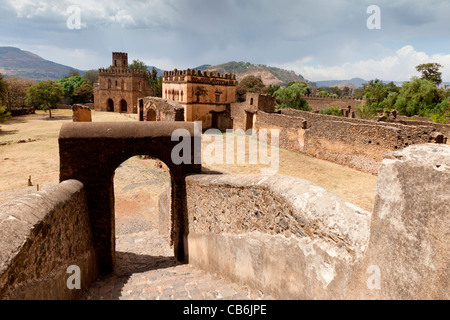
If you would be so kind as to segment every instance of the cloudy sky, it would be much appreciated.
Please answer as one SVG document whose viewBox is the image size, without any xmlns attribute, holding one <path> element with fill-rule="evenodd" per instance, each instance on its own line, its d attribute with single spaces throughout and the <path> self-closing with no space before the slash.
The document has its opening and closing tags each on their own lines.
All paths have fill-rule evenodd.
<svg viewBox="0 0 450 320">
<path fill-rule="evenodd" d="M 414 67 L 420 63 L 437 62 L 443 65 L 443 81 L 450 81 L 450 0 L 317 0 L 313 1 L 293 0 L 120 0 L 74 1 L 48 0 L 0 0 L 0 46 L 15 46 L 35 53 L 46 59 L 84 70 L 110 66 L 112 51 L 128 52 L 130 60 L 137 59 L 166 70 L 191 68 L 204 64 L 218 64 L 230 61 L 242 61 L 281 67 L 294 71 L 313 81 L 359 77 L 369 80 L 377 78 L 387 80 L 404 81 L 417 74 Z M 373 20 L 375 12 L 366 10 L 372 5 L 380 7 L 380 20 Z M 371 26 L 378 22 L 381 29 L 368 29 L 368 19 Z"/>
</svg>

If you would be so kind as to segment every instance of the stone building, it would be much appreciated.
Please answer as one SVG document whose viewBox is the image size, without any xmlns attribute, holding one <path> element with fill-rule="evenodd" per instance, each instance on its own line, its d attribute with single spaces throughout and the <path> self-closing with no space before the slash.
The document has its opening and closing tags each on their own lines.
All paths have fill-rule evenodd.
<svg viewBox="0 0 450 320">
<path fill-rule="evenodd" d="M 99 78 L 98 82 L 94 87 L 94 107 L 96 111 L 102 111 L 128 113 L 137 113 L 137 107 L 138 99 L 148 96 L 154 96 L 154 92 L 150 86 L 145 72 L 138 70 L 131 70 L 128 65 L 128 53 L 112 52 L 112 65 L 106 69 L 99 69 Z"/>
<path fill-rule="evenodd" d="M 221 129 L 230 127 L 229 120 L 229 116 L 231 103 L 235 103 L 236 81 L 236 75 L 215 73 L 211 72 L 189 69 L 182 71 L 176 69 L 173 71 L 164 71 L 162 91 L 163 98 L 175 101 L 181 104 L 185 108 L 184 117 L 184 121 L 202 121 L 203 128 L 217 128 Z"/>
</svg>

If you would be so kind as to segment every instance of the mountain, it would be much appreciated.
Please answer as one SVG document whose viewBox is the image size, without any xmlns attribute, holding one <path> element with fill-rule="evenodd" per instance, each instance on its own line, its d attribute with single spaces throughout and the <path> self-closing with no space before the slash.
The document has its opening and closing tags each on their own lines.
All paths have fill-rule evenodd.
<svg viewBox="0 0 450 320">
<path fill-rule="evenodd" d="M 57 80 L 67 75 L 72 70 L 77 71 L 82 75 L 83 71 L 67 66 L 46 60 L 33 53 L 13 47 L 0 47 L 0 73 L 10 76 L 28 78 L 38 80 Z"/>
<path fill-rule="evenodd" d="M 354 79 L 346 80 L 331 80 L 317 81 L 315 82 L 318 88 L 319 87 L 338 87 L 342 89 L 342 88 L 346 86 L 350 88 L 356 87 L 357 88 L 362 87 L 364 83 L 368 83 L 369 81 L 359 78 L 352 78 Z M 382 80 L 382 82 L 386 84 L 392 82 L 396 85 L 401 87 L 404 81 L 392 81 Z M 443 85 L 447 84 L 448 83 L 443 83 Z"/>
<path fill-rule="evenodd" d="M 211 66 L 212 68 L 212 66 L 208 64 L 204 64 L 204 65 L 199 66 L 195 68 L 191 68 L 195 70 L 199 70 L 203 71 L 209 69 Z"/>
<path fill-rule="evenodd" d="M 301 76 L 302 75 L 297 75 L 294 71 L 290 71 L 274 67 L 264 65 L 256 64 L 252 64 L 248 62 L 239 62 L 234 61 L 214 66 L 204 65 L 205 70 L 212 71 L 216 71 L 220 73 L 230 73 L 235 74 L 238 81 L 240 81 L 245 77 L 251 75 L 255 76 L 260 77 L 266 86 L 273 85 L 279 85 L 283 86 L 287 84 L 292 81 L 303 81 L 312 84 Z"/>
<path fill-rule="evenodd" d="M 317 81 L 315 82 L 318 88 L 319 87 L 331 87 L 335 86 L 348 85 L 350 88 L 350 85 L 357 87 L 362 87 L 363 83 L 365 83 L 370 82 L 360 78 L 352 78 L 354 79 L 346 80 L 333 80 Z"/>
<path fill-rule="evenodd" d="M 155 66 L 147 66 L 147 69 L 150 73 L 154 67 L 155 68 L 157 72 L 157 77 L 162 77 L 164 73 L 164 70 L 160 69 Z"/>
</svg>

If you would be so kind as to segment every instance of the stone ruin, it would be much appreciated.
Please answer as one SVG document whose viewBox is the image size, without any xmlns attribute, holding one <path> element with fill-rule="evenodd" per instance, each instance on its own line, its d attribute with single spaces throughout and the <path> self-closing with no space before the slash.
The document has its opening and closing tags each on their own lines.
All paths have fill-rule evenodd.
<svg viewBox="0 0 450 320">
<path fill-rule="evenodd" d="M 81 291 L 67 289 L 67 267 L 75 264 L 81 268 L 81 284 L 84 289 L 100 275 L 113 271 L 115 258 L 114 198 L 113 176 L 115 168 L 130 157 L 142 154 L 158 158 L 170 168 L 171 190 L 160 198 L 160 231 L 173 243 L 175 257 L 179 260 L 219 274 L 241 284 L 252 286 L 280 299 L 449 299 L 448 245 L 449 241 L 450 204 L 450 146 L 439 144 L 423 144 L 411 146 L 386 155 L 378 172 L 378 182 L 373 212 L 368 212 L 305 180 L 281 175 L 238 175 L 201 172 L 201 165 L 194 165 L 196 156 L 195 141 L 201 137 L 190 123 L 121 122 L 117 123 L 65 123 L 59 136 L 60 156 L 60 184 L 48 190 L 0 205 L 0 299 L 75 299 Z M 175 129 L 184 129 L 190 134 L 183 137 L 191 144 L 190 164 L 175 165 L 171 160 L 171 150 L 176 142 L 170 140 L 170 133 Z"/>
<path fill-rule="evenodd" d="M 91 109 L 90 108 L 83 105 L 76 104 L 72 106 L 73 116 L 73 122 L 92 122 L 91 111 Z"/>
</svg>

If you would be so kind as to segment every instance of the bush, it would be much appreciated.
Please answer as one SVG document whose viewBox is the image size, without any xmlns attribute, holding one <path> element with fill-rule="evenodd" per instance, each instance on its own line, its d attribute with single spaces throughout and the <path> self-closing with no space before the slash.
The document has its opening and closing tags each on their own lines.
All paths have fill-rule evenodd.
<svg viewBox="0 0 450 320">
<path fill-rule="evenodd" d="M 299 110 L 309 111 L 313 109 L 309 106 L 306 100 L 302 98 L 309 90 L 307 84 L 303 82 L 295 82 L 290 84 L 286 87 L 278 89 L 274 94 L 275 97 L 279 105 L 277 108 L 291 108 Z"/>
<path fill-rule="evenodd" d="M 0 108 L 0 122 L 2 122 L 9 118 L 10 117 L 10 113 L 8 112 L 6 112 L 5 107 L 4 109 L 1 105 Z"/>
<path fill-rule="evenodd" d="M 343 116 L 341 108 L 340 108 L 336 106 L 332 106 L 330 107 L 324 108 L 319 111 L 320 114 L 330 115 L 335 116 L 339 116 L 339 117 Z"/>
</svg>

